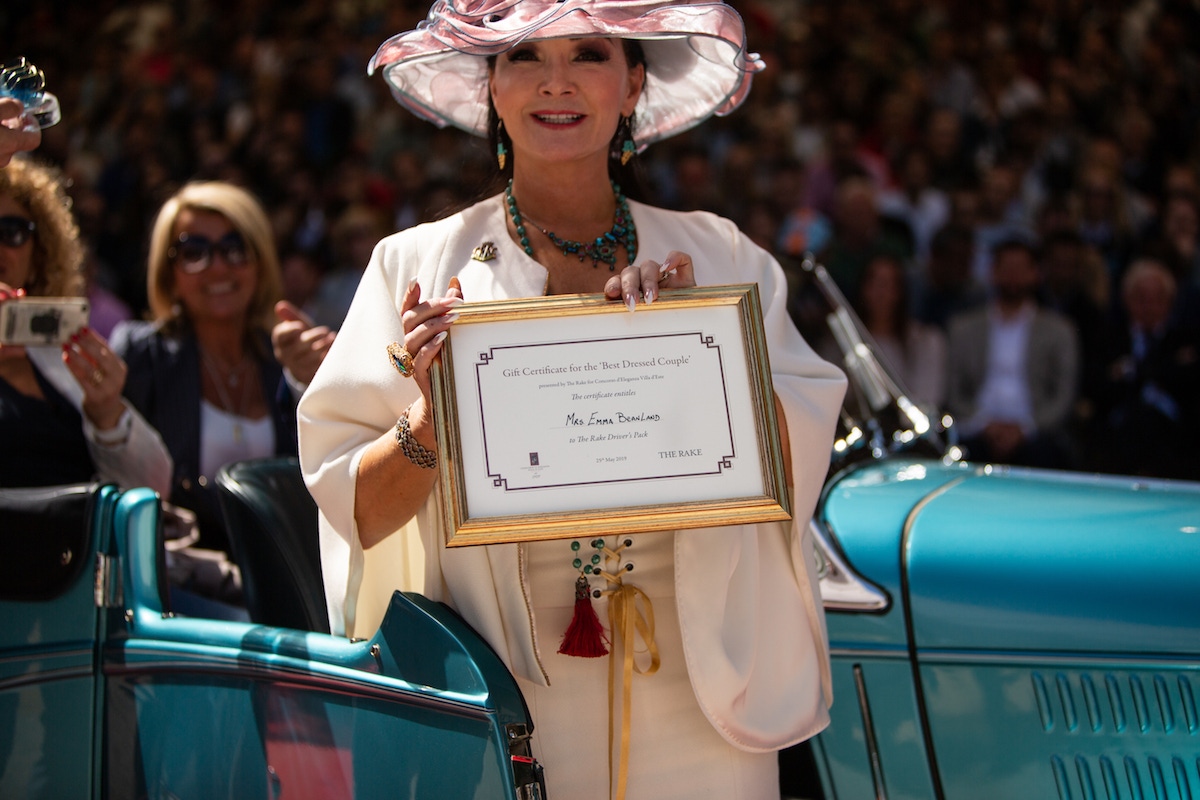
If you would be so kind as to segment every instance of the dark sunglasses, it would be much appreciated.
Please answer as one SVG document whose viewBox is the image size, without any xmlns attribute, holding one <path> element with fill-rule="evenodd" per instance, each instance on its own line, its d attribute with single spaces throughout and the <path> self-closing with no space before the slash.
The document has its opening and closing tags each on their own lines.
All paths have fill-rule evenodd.
<svg viewBox="0 0 1200 800">
<path fill-rule="evenodd" d="M 36 224 L 32 220 L 17 216 L 2 216 L 0 220 L 0 245 L 10 248 L 18 248 L 22 246 L 29 240 L 36 230 Z"/>
<path fill-rule="evenodd" d="M 183 233 L 168 251 L 167 255 L 169 260 L 187 274 L 199 274 L 211 266 L 214 254 L 219 255 L 229 266 L 238 267 L 245 265 L 250 257 L 244 240 L 240 233 L 235 231 L 227 234 L 215 242 L 206 236 Z"/>
</svg>

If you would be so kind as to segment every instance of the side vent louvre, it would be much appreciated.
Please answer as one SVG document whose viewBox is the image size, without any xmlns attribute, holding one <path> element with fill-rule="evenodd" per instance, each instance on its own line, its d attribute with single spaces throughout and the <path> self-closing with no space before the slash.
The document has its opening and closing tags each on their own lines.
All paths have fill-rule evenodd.
<svg viewBox="0 0 1200 800">
<path fill-rule="evenodd" d="M 1164 800 L 1168 798 L 1200 800 L 1200 743 L 1195 684 L 1196 676 L 1183 673 L 1115 672 L 1057 672 L 1053 674 L 1031 671 L 1030 684 L 1042 729 L 1057 741 L 1048 763 L 1060 800 L 1079 798 L 1102 800 Z"/>
<path fill-rule="evenodd" d="M 1115 733 L 1165 734 L 1182 733 L 1193 735 L 1200 733 L 1200 725 L 1193 677 L 1186 674 L 1106 673 L 1102 674 L 1058 672 L 1052 676 L 1035 671 L 1030 673 L 1031 686 L 1042 727 L 1045 732 L 1063 731 L 1111 735 Z"/>
</svg>

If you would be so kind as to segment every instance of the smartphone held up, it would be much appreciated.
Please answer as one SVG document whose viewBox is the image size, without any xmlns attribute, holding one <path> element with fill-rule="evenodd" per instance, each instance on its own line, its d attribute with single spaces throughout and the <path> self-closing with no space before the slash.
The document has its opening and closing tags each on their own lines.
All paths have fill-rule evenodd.
<svg viewBox="0 0 1200 800">
<path fill-rule="evenodd" d="M 90 309 L 87 299 L 76 297 L 22 297 L 0 303 L 0 345 L 30 346 L 63 344 L 88 323 Z"/>
</svg>

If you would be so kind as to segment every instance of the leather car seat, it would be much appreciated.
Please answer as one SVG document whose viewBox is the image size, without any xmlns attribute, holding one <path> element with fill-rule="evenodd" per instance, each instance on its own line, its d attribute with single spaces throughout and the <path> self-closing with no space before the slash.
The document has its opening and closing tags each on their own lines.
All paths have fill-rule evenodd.
<svg viewBox="0 0 1200 800">
<path fill-rule="evenodd" d="M 252 621 L 261 624 L 328 633 L 329 624 L 321 572 L 316 504 L 305 486 L 297 457 L 275 457 L 236 462 L 223 467 L 216 476 L 219 501 L 229 536 L 231 555 L 241 571 L 247 609 Z"/>
<path fill-rule="evenodd" d="M 97 483 L 45 487 L 0 489 L 0 547 L 5 555 L 0 561 L 0 599 L 7 601 L 43 601 L 53 599 L 75 584 L 85 568 L 92 566 L 87 558 L 91 541 Z"/>
</svg>

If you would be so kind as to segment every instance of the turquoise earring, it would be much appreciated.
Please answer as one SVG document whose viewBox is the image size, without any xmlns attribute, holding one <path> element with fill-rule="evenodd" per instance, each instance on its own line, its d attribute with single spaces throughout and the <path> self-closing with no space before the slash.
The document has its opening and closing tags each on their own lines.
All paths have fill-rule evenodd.
<svg viewBox="0 0 1200 800">
<path fill-rule="evenodd" d="M 497 126 L 497 140 L 496 157 L 499 168 L 502 172 L 506 166 L 508 152 L 504 144 L 503 137 L 503 122 L 501 119 Z"/>
<path fill-rule="evenodd" d="M 618 158 L 622 166 L 627 165 L 636 154 L 636 145 L 633 139 L 632 130 L 632 115 L 620 118 L 615 138 L 620 144 L 619 152 L 614 149 L 611 155 Z"/>
</svg>

